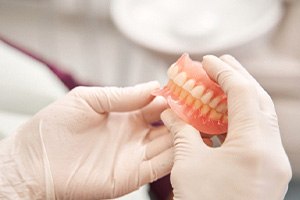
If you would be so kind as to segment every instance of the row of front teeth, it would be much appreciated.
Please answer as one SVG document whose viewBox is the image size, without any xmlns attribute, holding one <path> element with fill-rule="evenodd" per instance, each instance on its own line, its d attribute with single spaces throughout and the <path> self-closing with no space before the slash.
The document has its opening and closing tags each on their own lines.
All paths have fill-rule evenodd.
<svg viewBox="0 0 300 200">
<path fill-rule="evenodd" d="M 194 108 L 197 109 L 201 108 L 201 114 L 206 115 L 209 113 L 209 117 L 215 120 L 223 119 L 221 120 L 227 122 L 227 106 L 225 102 L 220 103 L 222 99 L 222 96 L 218 96 L 214 97 L 213 91 L 205 88 L 204 85 L 196 85 L 196 81 L 192 79 L 187 80 L 187 75 L 184 71 L 179 73 L 178 65 L 174 64 L 168 69 L 168 76 L 170 80 L 167 87 L 172 91 L 174 95 L 178 96 L 180 100 L 185 100 L 187 105 L 193 105 Z"/>
</svg>

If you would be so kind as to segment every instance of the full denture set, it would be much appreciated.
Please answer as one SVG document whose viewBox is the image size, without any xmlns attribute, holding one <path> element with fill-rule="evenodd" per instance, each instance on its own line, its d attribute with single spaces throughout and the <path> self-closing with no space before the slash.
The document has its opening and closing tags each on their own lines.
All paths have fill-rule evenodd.
<svg viewBox="0 0 300 200">
<path fill-rule="evenodd" d="M 191 60 L 188 54 L 183 54 L 168 70 L 167 72 L 169 80 L 168 84 L 162 89 L 155 92 L 155 95 L 160 95 L 165 97 L 172 110 L 182 119 L 196 128 L 202 133 L 211 134 L 221 134 L 227 132 L 228 121 L 227 102 L 227 98 L 226 96 L 218 84 L 210 79 L 203 68 L 201 63 L 196 61 Z"/>
</svg>

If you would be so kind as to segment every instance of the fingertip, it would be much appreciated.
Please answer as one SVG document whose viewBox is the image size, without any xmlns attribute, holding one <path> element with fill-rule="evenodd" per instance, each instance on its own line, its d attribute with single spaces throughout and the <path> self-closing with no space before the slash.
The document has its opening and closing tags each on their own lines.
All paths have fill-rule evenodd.
<svg viewBox="0 0 300 200">
<path fill-rule="evenodd" d="M 167 127 L 169 127 L 170 123 L 171 125 L 174 120 L 175 115 L 171 109 L 169 108 L 165 110 L 161 113 L 161 118 L 164 123 Z"/>
<path fill-rule="evenodd" d="M 157 104 L 161 105 L 165 105 L 167 109 L 168 104 L 165 98 L 161 96 L 156 96 L 154 100 L 156 103 Z"/>
<path fill-rule="evenodd" d="M 127 89 L 130 89 L 127 91 L 128 95 L 132 95 L 136 96 L 140 99 L 148 99 L 147 102 L 148 103 L 150 103 L 154 98 L 154 96 L 150 94 L 152 93 L 152 92 L 160 87 L 160 85 L 158 81 L 148 81 L 150 82 L 141 83 Z M 132 89 L 131 91 L 129 90 Z"/>
<path fill-rule="evenodd" d="M 203 55 L 203 59 L 202 63 L 204 68 L 210 68 L 210 65 L 220 65 L 222 63 L 221 59 L 214 55 L 205 55 L 204 57 Z"/>
<path fill-rule="evenodd" d="M 203 62 L 202 63 L 203 67 L 209 76 L 220 85 L 225 93 L 228 94 L 229 91 L 231 87 L 233 87 L 237 85 L 241 82 L 243 82 L 243 78 L 228 64 L 219 58 L 218 57 L 209 55 L 210 56 L 204 56 Z"/>
<path fill-rule="evenodd" d="M 219 57 L 221 58 L 219 59 L 224 60 L 236 60 L 232 55 L 228 54 L 225 54 Z"/>
<path fill-rule="evenodd" d="M 154 97 L 155 96 L 151 95 L 152 92 L 157 89 L 160 88 L 160 85 L 158 81 L 148 81 L 150 82 L 140 83 L 132 87 L 129 87 L 127 88 L 132 91 L 128 91 L 130 95 L 131 92 L 132 93 L 138 93 L 142 96 L 150 96 L 148 97 L 152 100 Z"/>
<path fill-rule="evenodd" d="M 145 87 L 149 89 L 149 90 L 153 90 L 158 88 L 160 87 L 160 83 L 157 81 L 148 81 L 150 82 L 141 83 L 136 85 L 135 87 L 145 88 Z"/>
<path fill-rule="evenodd" d="M 169 129 L 172 134 L 172 135 L 176 135 L 179 131 L 180 130 L 184 127 L 185 123 L 178 118 L 174 112 L 170 109 L 167 109 L 161 114 L 161 118 L 165 126 Z"/>
<path fill-rule="evenodd" d="M 249 72 L 246 72 L 246 70 L 236 58 L 228 54 L 227 54 L 220 56 L 220 59 L 234 69 L 238 72 L 242 74 L 247 78 L 249 78 L 248 75 L 245 75 Z"/>
<path fill-rule="evenodd" d="M 160 96 L 156 96 L 158 97 L 154 97 L 154 99 L 147 105 L 141 109 L 141 113 L 142 113 L 144 120 L 145 118 L 146 123 L 150 123 L 151 124 L 161 121 L 161 117 L 160 116 L 163 111 L 168 108 L 168 105 L 165 99 L 166 98 L 164 98 Z"/>
<path fill-rule="evenodd" d="M 220 59 L 217 57 L 213 55 L 205 55 L 207 56 L 203 56 L 203 58 L 202 65 L 207 74 L 215 81 L 218 82 L 218 76 L 220 69 Z"/>
<path fill-rule="evenodd" d="M 190 133 L 194 134 L 195 133 L 200 137 L 198 130 L 196 129 L 192 126 L 181 120 L 171 109 L 167 109 L 161 114 L 161 118 L 165 125 L 170 131 L 174 136 L 183 134 L 184 135 L 189 135 Z"/>
<path fill-rule="evenodd" d="M 203 62 L 205 60 L 217 58 L 216 56 L 212 55 L 208 54 L 210 55 L 207 55 L 203 56 Z"/>
</svg>

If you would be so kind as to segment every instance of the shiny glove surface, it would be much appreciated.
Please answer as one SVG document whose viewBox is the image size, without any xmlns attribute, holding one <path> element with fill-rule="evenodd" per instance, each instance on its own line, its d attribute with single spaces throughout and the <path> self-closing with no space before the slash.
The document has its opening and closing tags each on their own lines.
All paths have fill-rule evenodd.
<svg viewBox="0 0 300 200">
<path fill-rule="evenodd" d="M 158 82 L 151 82 L 133 87 L 121 88 L 109 87 L 105 88 L 95 87 L 77 87 L 64 97 L 55 102 L 38 113 L 29 121 L 18 129 L 14 134 L 0 142 L 0 199 L 105 199 L 118 197 L 135 190 L 145 184 L 153 181 L 169 173 L 173 163 L 172 139 L 167 129 L 163 126 L 153 127 L 152 123 L 160 120 L 160 114 L 166 107 L 166 103 L 158 99 L 153 99 L 151 92 L 159 87 Z"/>
<path fill-rule="evenodd" d="M 174 138 L 175 152 L 174 166 L 171 172 L 171 182 L 173 187 L 174 199 L 178 200 L 181 199 L 196 200 L 203 199 L 207 200 L 220 199 L 232 200 L 237 199 L 250 200 L 283 199 L 288 187 L 288 183 L 291 178 L 291 169 L 289 161 L 281 142 L 277 119 L 273 103 L 270 97 L 249 73 L 242 67 L 240 63 L 231 56 L 226 55 L 219 58 L 212 56 L 205 56 L 202 63 L 204 68 L 212 79 L 219 83 L 226 94 L 228 98 L 228 104 L 229 126 L 227 135 L 223 144 L 217 148 L 212 148 L 204 144 L 198 131 L 175 116 L 171 110 L 167 110 L 162 113 L 162 120 L 172 133 Z M 224 136 L 219 139 L 224 140 Z"/>
</svg>

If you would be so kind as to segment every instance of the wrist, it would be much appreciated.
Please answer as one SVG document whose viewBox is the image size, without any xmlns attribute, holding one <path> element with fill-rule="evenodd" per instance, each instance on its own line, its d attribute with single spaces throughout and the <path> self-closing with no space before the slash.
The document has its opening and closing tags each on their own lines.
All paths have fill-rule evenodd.
<svg viewBox="0 0 300 200">
<path fill-rule="evenodd" d="M 0 199 L 4 198 L 15 199 L 19 199 L 20 197 L 23 199 L 45 199 L 45 195 L 44 178 L 43 173 L 41 173 L 41 164 L 38 164 L 37 161 L 33 160 L 29 153 L 32 149 L 20 140 L 20 133 L 16 133 L 0 141 L 0 193 Z"/>
</svg>

